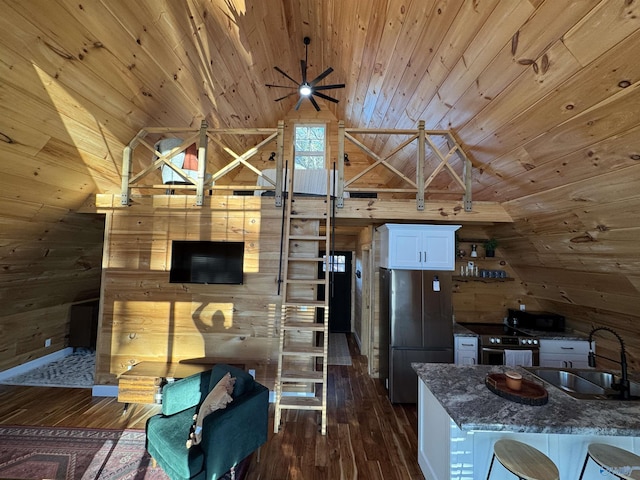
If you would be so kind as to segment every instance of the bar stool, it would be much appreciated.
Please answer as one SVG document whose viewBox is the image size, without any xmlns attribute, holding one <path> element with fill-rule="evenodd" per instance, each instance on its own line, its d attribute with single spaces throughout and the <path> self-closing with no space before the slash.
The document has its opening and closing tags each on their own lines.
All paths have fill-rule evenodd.
<svg viewBox="0 0 640 480">
<path fill-rule="evenodd" d="M 589 459 L 590 458 L 609 473 L 620 479 L 632 480 L 636 480 L 640 479 L 640 456 L 626 450 L 610 445 L 598 443 L 593 443 L 588 446 L 586 458 L 579 478 L 582 479 Z"/>
<path fill-rule="evenodd" d="M 558 469 L 551 459 L 538 450 L 526 444 L 514 440 L 500 439 L 494 445 L 494 449 L 487 478 L 489 480 L 494 462 L 496 458 L 507 470 L 515 475 L 521 480 L 559 480 L 559 473 Z"/>
</svg>

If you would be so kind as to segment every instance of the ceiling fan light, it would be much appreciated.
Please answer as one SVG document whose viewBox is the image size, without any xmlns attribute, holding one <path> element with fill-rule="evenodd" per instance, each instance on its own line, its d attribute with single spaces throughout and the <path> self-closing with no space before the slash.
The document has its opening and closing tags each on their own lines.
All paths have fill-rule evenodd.
<svg viewBox="0 0 640 480">
<path fill-rule="evenodd" d="M 307 84 L 302 84 L 299 89 L 299 91 L 300 95 L 304 96 L 308 96 L 311 95 L 312 91 L 311 87 Z"/>
</svg>

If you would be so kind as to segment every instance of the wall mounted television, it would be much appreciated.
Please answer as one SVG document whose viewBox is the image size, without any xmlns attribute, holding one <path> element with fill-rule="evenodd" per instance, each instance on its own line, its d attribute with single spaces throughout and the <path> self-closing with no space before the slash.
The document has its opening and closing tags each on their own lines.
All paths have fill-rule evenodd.
<svg viewBox="0 0 640 480">
<path fill-rule="evenodd" d="M 173 240 L 172 245 L 170 277 L 170 283 L 226 284 L 243 284 L 243 276 L 244 242 L 187 241 Z"/>
</svg>

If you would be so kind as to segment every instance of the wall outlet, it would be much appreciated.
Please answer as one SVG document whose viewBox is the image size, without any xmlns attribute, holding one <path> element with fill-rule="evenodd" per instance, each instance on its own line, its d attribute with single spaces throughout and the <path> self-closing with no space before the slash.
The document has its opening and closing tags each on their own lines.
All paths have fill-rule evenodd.
<svg viewBox="0 0 640 480">
<path fill-rule="evenodd" d="M 46 338 L 44 344 L 45 348 L 47 348 L 51 347 L 51 342 L 52 342 L 51 338 Z"/>
<path fill-rule="evenodd" d="M 520 304 L 519 309 L 520 307 L 520 311 L 525 311 L 526 309 L 525 304 Z"/>
</svg>

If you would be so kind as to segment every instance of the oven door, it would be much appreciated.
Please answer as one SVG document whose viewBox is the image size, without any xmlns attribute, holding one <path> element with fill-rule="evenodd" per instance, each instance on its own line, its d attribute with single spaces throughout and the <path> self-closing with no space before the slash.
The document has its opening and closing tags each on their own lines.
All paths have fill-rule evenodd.
<svg viewBox="0 0 640 480">
<path fill-rule="evenodd" d="M 504 365 L 504 353 L 507 348 L 485 347 L 481 347 L 481 365 Z M 532 366 L 539 366 L 539 350 L 528 348 L 509 347 L 510 350 L 516 350 L 520 349 L 525 350 L 532 350 Z"/>
</svg>

